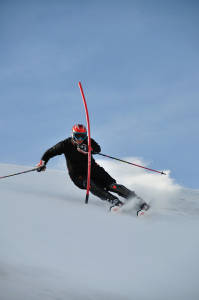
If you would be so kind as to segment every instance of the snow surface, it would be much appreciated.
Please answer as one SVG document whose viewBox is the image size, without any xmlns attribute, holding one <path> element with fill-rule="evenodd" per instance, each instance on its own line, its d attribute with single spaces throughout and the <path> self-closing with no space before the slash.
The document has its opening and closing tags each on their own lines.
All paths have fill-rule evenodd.
<svg viewBox="0 0 199 300">
<path fill-rule="evenodd" d="M 133 199 L 127 206 L 128 210 L 122 213 L 114 215 L 108 212 L 108 204 L 90 195 L 88 206 L 84 204 L 85 192 L 74 186 L 65 171 L 47 169 L 46 172 L 39 173 L 35 172 L 0 180 L 0 300 L 46 300 L 107 299 L 166 300 L 170 299 L 193 300 L 199 299 L 199 265 L 198 260 L 199 236 L 198 232 L 199 218 L 199 191 L 184 188 L 174 183 L 170 176 L 163 176 L 146 172 L 140 169 L 109 161 L 99 161 L 103 166 L 121 183 L 134 190 L 152 205 L 150 213 L 144 217 L 136 218 Z M 0 164 L 0 176 L 27 169 L 21 166 Z"/>
</svg>

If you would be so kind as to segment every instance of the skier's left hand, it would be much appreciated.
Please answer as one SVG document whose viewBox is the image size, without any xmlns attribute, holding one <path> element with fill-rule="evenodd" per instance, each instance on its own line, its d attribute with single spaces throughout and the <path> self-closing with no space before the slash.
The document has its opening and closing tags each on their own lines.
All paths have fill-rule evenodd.
<svg viewBox="0 0 199 300">
<path fill-rule="evenodd" d="M 37 166 L 37 172 L 45 171 L 46 169 L 46 164 L 43 160 L 39 160 L 41 161 L 37 164 L 36 168 Z"/>
<path fill-rule="evenodd" d="M 85 144 L 80 144 L 79 146 L 78 144 L 77 150 L 82 153 L 84 154 L 88 154 L 88 146 Z"/>
</svg>

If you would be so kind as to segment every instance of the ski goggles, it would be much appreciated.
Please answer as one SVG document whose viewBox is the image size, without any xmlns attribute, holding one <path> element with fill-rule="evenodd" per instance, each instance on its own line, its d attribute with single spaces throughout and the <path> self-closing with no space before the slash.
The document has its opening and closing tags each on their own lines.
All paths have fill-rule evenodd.
<svg viewBox="0 0 199 300">
<path fill-rule="evenodd" d="M 87 133 L 75 133 L 74 131 L 73 135 L 73 139 L 78 141 L 82 141 L 86 139 L 87 137 Z"/>
</svg>

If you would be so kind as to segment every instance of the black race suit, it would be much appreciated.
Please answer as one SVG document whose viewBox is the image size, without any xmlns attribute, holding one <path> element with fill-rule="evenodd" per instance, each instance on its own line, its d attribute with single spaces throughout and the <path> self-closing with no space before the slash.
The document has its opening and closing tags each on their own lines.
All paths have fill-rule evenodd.
<svg viewBox="0 0 199 300">
<path fill-rule="evenodd" d="M 46 164 L 52 157 L 64 154 L 66 159 L 67 166 L 70 178 L 71 178 L 75 185 L 82 189 L 86 189 L 87 185 L 88 155 L 82 153 L 77 150 L 77 145 L 73 142 L 71 137 L 61 141 L 54 146 L 47 150 L 41 158 Z M 135 196 L 135 193 L 129 190 L 123 186 L 117 184 L 115 179 L 114 179 L 100 166 L 96 162 L 91 154 L 91 170 L 90 191 L 95 195 L 103 200 L 107 200 L 113 202 L 118 198 L 110 193 L 109 191 L 115 192 L 121 196 L 127 198 L 131 196 Z M 100 153 L 101 149 L 94 139 L 91 139 L 92 154 Z M 87 140 L 83 143 L 87 145 Z"/>
</svg>

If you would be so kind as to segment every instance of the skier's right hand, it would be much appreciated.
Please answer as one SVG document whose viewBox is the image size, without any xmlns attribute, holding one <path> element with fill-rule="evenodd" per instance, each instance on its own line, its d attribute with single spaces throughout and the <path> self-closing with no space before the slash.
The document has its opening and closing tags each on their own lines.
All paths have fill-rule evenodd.
<svg viewBox="0 0 199 300">
<path fill-rule="evenodd" d="M 85 154 L 89 153 L 88 152 L 88 146 L 85 144 L 80 144 L 79 146 L 78 144 L 77 150 L 82 153 Z"/>
<path fill-rule="evenodd" d="M 37 167 L 37 172 L 45 171 L 46 170 L 46 166 L 45 161 L 41 160 L 40 161 L 37 165 L 38 169 Z"/>
</svg>

